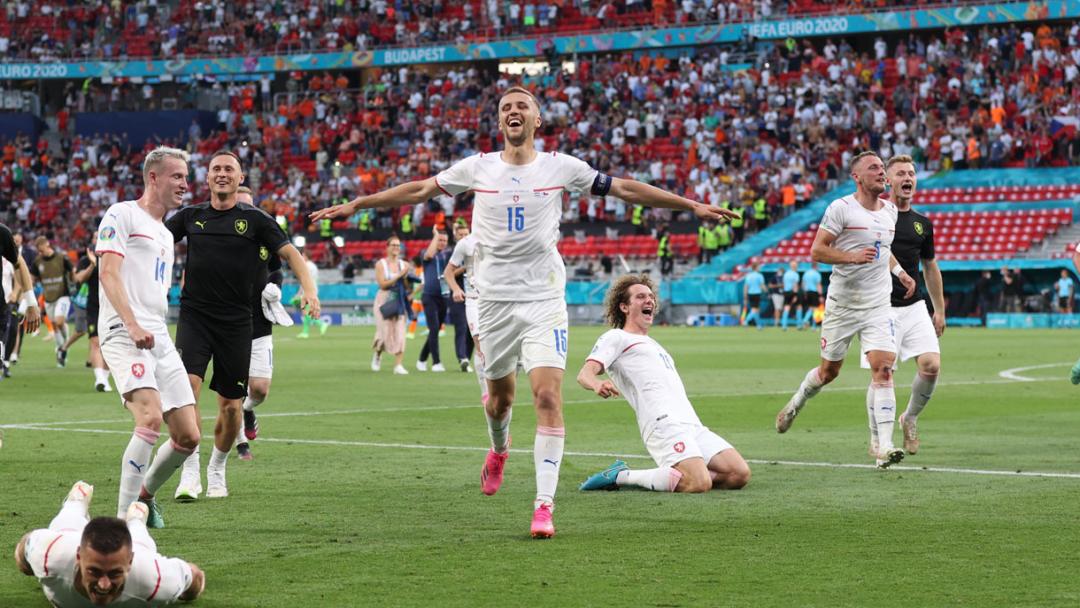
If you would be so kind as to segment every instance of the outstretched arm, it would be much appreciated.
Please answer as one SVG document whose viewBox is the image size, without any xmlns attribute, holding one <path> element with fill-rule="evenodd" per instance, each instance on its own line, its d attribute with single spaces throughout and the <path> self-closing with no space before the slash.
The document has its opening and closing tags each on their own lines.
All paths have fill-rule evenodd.
<svg viewBox="0 0 1080 608">
<path fill-rule="evenodd" d="M 392 208 L 423 203 L 434 196 L 440 191 L 435 177 L 404 183 L 375 194 L 359 197 L 345 204 L 328 207 L 317 211 L 310 215 L 311 221 L 347 217 L 362 209 L 383 208 Z"/>
<path fill-rule="evenodd" d="M 723 220 L 737 218 L 738 214 L 728 210 L 696 202 L 645 183 L 631 179 L 619 178 L 613 178 L 609 194 L 633 205 L 637 204 L 655 207 L 692 211 L 698 218 L 705 219 Z"/>
<path fill-rule="evenodd" d="M 593 391 L 599 396 L 605 399 L 614 396 L 619 396 L 619 392 L 614 385 L 609 379 L 601 380 L 597 377 L 604 372 L 603 367 L 599 362 L 590 359 L 585 362 L 578 375 L 577 380 L 580 385 L 587 390 Z"/>
</svg>

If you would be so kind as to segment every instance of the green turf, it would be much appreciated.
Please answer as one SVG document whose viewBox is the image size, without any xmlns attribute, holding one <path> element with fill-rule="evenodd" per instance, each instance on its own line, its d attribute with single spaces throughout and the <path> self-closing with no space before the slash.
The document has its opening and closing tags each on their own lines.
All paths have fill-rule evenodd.
<svg viewBox="0 0 1080 608">
<path fill-rule="evenodd" d="M 632 466 L 648 466 L 630 408 L 622 401 L 603 402 L 569 382 L 565 390 L 568 454 L 563 464 L 554 540 L 536 542 L 527 537 L 534 486 L 531 454 L 534 420 L 527 398 L 513 418 L 514 448 L 503 489 L 493 498 L 479 493 L 479 471 L 487 441 L 474 375 L 461 373 L 392 375 L 388 358 L 380 375 L 369 371 L 371 329 L 333 328 L 326 336 L 296 341 L 294 328 L 276 335 L 276 372 L 271 397 L 260 409 L 263 438 L 253 444 L 254 462 L 229 461 L 230 498 L 182 505 L 171 500 L 175 479 L 161 493 L 167 528 L 154 533 L 162 552 L 198 563 L 209 575 L 202 606 L 882 606 L 1063 606 L 1080 604 L 1080 478 L 1027 477 L 913 470 L 890 471 L 774 463 L 781 462 L 871 464 L 866 454 L 865 373 L 852 360 L 835 383 L 809 404 L 786 436 L 774 433 L 773 417 L 817 358 L 816 334 L 745 329 L 656 329 L 653 334 L 672 353 L 702 419 L 752 461 L 753 479 L 745 491 L 686 496 L 642 492 L 582 493 L 575 489 L 584 478 L 624 454 Z M 941 383 L 921 421 L 922 451 L 903 464 L 924 467 L 1079 473 L 1077 391 L 1066 378 L 1078 351 L 1072 332 L 948 330 Z M 119 460 L 132 425 L 114 394 L 93 393 L 91 372 L 82 366 L 86 343 L 73 348 L 67 369 L 56 370 L 50 345 L 34 337 L 11 378 L 0 384 L 0 424 L 64 422 L 66 431 L 6 428 L 0 467 L 0 606 L 48 606 L 32 578 L 20 576 L 8 556 L 21 533 L 47 524 L 70 485 L 80 477 L 96 485 L 94 514 L 111 514 L 115 508 Z M 570 343 L 571 379 L 601 328 L 573 328 Z M 914 367 L 909 362 L 898 372 L 898 401 L 905 404 Z M 1004 380 L 999 371 L 1043 365 L 1024 373 L 1032 382 Z M 406 358 L 410 368 L 421 344 L 410 341 Z M 212 413 L 213 393 L 205 393 L 203 410 Z"/>
</svg>

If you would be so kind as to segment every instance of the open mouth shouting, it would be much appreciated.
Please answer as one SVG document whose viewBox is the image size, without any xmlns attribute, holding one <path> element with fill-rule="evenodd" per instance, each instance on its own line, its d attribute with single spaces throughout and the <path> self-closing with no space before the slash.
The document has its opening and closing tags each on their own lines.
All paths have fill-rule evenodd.
<svg viewBox="0 0 1080 608">
<path fill-rule="evenodd" d="M 514 115 L 507 119 L 506 123 L 509 128 L 519 128 L 524 126 L 524 120 L 520 116 Z"/>
<path fill-rule="evenodd" d="M 655 304 L 650 303 L 644 305 L 642 309 L 642 314 L 645 319 L 651 321 L 653 317 L 655 310 Z"/>
<path fill-rule="evenodd" d="M 914 190 L 914 185 L 910 182 L 905 182 L 901 184 L 899 189 L 899 193 L 906 198 L 911 196 Z"/>
</svg>

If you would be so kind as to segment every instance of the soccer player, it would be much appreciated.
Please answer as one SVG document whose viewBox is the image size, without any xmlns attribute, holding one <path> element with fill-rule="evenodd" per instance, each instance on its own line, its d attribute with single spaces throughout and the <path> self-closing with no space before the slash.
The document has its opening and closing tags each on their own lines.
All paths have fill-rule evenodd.
<svg viewBox="0 0 1080 608">
<path fill-rule="evenodd" d="M 48 601 L 58 608 L 111 605 L 128 607 L 161 606 L 180 601 L 193 601 L 201 595 L 205 587 L 205 574 L 198 566 L 182 559 L 166 557 L 158 553 L 156 544 L 148 532 L 146 523 L 148 514 L 147 506 L 138 502 L 131 503 L 123 518 L 99 517 L 90 520 L 89 511 L 94 487 L 80 480 L 70 490 L 59 512 L 47 528 L 34 530 L 24 535 L 15 548 L 15 560 L 20 573 L 37 578 Z"/>
<path fill-rule="evenodd" d="M 614 196 L 631 205 L 639 204 L 693 211 L 700 219 L 734 217 L 732 212 L 692 201 L 640 182 L 607 176 L 577 158 L 555 152 L 539 154 L 533 140 L 542 120 L 538 101 L 527 89 L 511 87 L 499 98 L 498 123 L 505 143 L 502 152 L 472 155 L 436 175 L 315 212 L 312 220 L 347 216 L 362 209 L 420 204 L 440 192 L 453 196 L 472 190 L 475 194 L 473 226 L 477 239 L 478 324 L 481 350 L 489 387 L 489 399 L 485 408 L 492 445 L 480 474 L 483 494 L 495 494 L 501 484 L 510 441 L 510 413 L 516 390 L 516 369 L 520 360 L 529 378 L 538 419 L 533 454 L 537 486 L 531 529 L 533 538 L 553 537 L 552 511 L 565 439 L 561 392 L 567 348 L 567 312 L 565 298 L 565 267 L 557 248 L 563 191 L 587 192 L 596 197 Z"/>
<path fill-rule="evenodd" d="M 908 405 L 899 418 L 904 440 L 904 449 L 908 455 L 916 454 L 920 445 L 917 432 L 917 419 L 934 392 L 940 368 L 940 352 L 939 339 L 946 327 L 944 294 L 942 276 L 935 258 L 933 224 L 926 216 L 912 209 L 912 201 L 917 185 L 917 177 L 913 159 L 905 154 L 891 158 L 885 163 L 892 199 L 898 210 L 895 236 L 891 247 L 893 255 L 906 274 L 913 277 L 917 276 L 921 261 L 923 277 L 933 310 L 931 317 L 924 294 L 918 289 L 911 296 L 905 296 L 906 287 L 894 278 L 892 282 L 891 303 L 895 318 L 895 337 L 898 361 L 905 361 L 915 358 L 918 369 L 913 381 Z M 870 435 L 870 453 L 876 453 L 878 443 L 876 419 L 871 406 L 871 392 L 867 398 Z M 869 367 L 869 361 L 864 358 L 863 367 Z"/>
<path fill-rule="evenodd" d="M 797 309 L 796 319 L 800 318 L 802 311 L 799 295 L 800 283 L 800 277 L 798 271 L 798 262 L 794 260 L 790 262 L 788 270 L 783 273 L 782 280 L 783 295 L 782 330 L 786 331 L 790 314 L 792 310 Z"/>
<path fill-rule="evenodd" d="M 33 291 L 33 282 L 26 263 L 19 252 L 19 248 L 13 235 L 7 226 L 0 222 L 0 257 L 10 264 L 12 269 L 12 277 L 11 294 L 6 293 L 4 287 L 0 284 L 0 330 L 0 360 L 4 365 L 4 375 L 7 375 L 6 356 L 6 338 L 9 331 L 15 333 L 18 328 L 13 326 L 16 318 L 15 309 L 26 294 Z M 35 331 L 40 323 L 40 312 L 36 304 L 27 310 L 26 316 L 27 330 L 31 332 Z"/>
<path fill-rule="evenodd" d="M 605 470 L 591 476 L 579 487 L 583 490 L 617 489 L 623 486 L 633 486 L 655 491 L 697 493 L 713 489 L 740 489 L 750 481 L 751 473 L 748 464 L 730 444 L 702 424 L 687 396 L 673 359 L 662 346 L 647 335 L 659 306 L 653 283 L 646 275 L 625 275 L 614 282 L 606 297 L 606 320 L 613 328 L 599 338 L 577 376 L 578 384 L 603 398 L 624 395 L 635 412 L 641 436 L 658 468 L 631 471 L 621 459 Z M 611 380 L 600 380 L 598 376 L 606 372 Z"/>
<path fill-rule="evenodd" d="M 168 211 L 179 206 L 187 190 L 188 154 L 178 149 L 160 147 L 147 154 L 143 164 L 144 193 L 138 200 L 120 202 L 109 207 L 99 226 L 96 254 L 100 262 L 101 297 L 98 324 L 101 331 L 101 349 L 126 408 L 133 414 L 135 428 L 122 457 L 117 515 L 124 516 L 130 503 L 139 497 L 150 509 L 149 527 L 164 527 L 154 494 L 191 453 L 197 451 L 200 435 L 194 395 L 187 380 L 185 368 L 169 334 L 166 321 L 174 255 L 173 237 L 162 221 Z M 167 423 L 171 440 L 160 447 L 151 465 L 150 457 L 163 421 Z"/>
<path fill-rule="evenodd" d="M 259 247 L 259 267 L 252 294 L 252 341 L 248 380 L 248 394 L 243 403 L 243 431 L 237 434 L 237 456 L 242 460 L 252 460 L 249 441 L 256 440 L 259 428 L 254 408 L 264 402 L 268 395 L 272 379 L 273 365 L 273 353 L 272 330 L 275 323 L 287 326 L 294 324 L 280 304 L 281 294 L 280 287 L 283 280 L 280 257 L 271 255 L 267 247 Z M 253 206 L 254 202 L 251 190 L 245 186 L 240 186 L 237 191 L 237 204 Z"/>
<path fill-rule="evenodd" d="M 761 299 L 766 289 L 766 282 L 764 277 L 760 270 L 760 264 L 754 263 L 751 267 L 751 272 L 744 277 L 743 302 L 744 311 L 747 313 L 742 323 L 748 326 L 751 322 L 755 322 L 758 330 L 763 329 L 760 313 Z"/>
<path fill-rule="evenodd" d="M 74 282 L 74 268 L 69 258 L 55 249 L 46 237 L 40 236 L 34 241 L 39 253 L 31 270 L 32 274 L 41 282 L 45 307 L 45 313 L 54 325 L 53 336 L 56 344 L 55 349 L 57 367 L 65 367 L 67 353 L 64 347 L 68 337 L 66 320 L 71 307 L 71 301 L 68 295 L 71 286 Z"/>
<path fill-rule="evenodd" d="M 892 283 L 889 273 L 897 276 L 905 288 L 905 298 L 914 294 L 916 284 L 890 253 L 898 212 L 894 204 L 878 197 L 885 191 L 887 182 L 884 164 L 876 154 L 864 151 L 851 159 L 850 172 L 857 188 L 856 193 L 835 200 L 828 206 L 816 235 L 811 252 L 813 261 L 834 265 L 821 332 L 821 363 L 807 373 L 799 388 L 776 417 L 776 428 L 779 433 L 786 432 L 807 401 L 838 376 L 851 341 L 857 335 L 871 365 L 870 399 L 878 432 L 879 448 L 875 458 L 879 467 L 884 468 L 901 461 L 904 456 L 903 450 L 894 447 L 892 438 L 896 406 L 892 375 L 892 369 L 896 356 L 896 344 L 893 336 L 894 315 L 890 305 Z"/>
<path fill-rule="evenodd" d="M 109 381 L 109 373 L 101 356 L 97 328 L 99 309 L 99 283 L 98 260 L 94 250 L 97 240 L 96 231 L 85 253 L 76 265 L 75 280 L 80 286 L 73 301 L 76 309 L 75 323 L 76 321 L 75 333 L 69 337 L 64 347 L 65 352 L 82 335 L 88 335 L 89 348 L 88 353 L 88 362 L 93 371 L 95 380 L 94 385 L 98 392 L 113 391 Z"/>
<path fill-rule="evenodd" d="M 803 273 L 802 280 L 804 312 L 801 322 L 801 327 L 813 327 L 815 324 L 814 317 L 814 313 L 821 304 L 822 294 L 822 277 L 817 262 L 811 262 L 811 268 Z"/>
<path fill-rule="evenodd" d="M 197 402 L 211 358 L 214 366 L 210 388 L 218 393 L 219 410 L 214 433 L 214 445 L 207 469 L 207 497 L 218 498 L 228 496 L 225 473 L 227 458 L 242 425 L 242 403 L 246 396 L 252 344 L 252 310 L 253 288 L 262 264 L 258 258 L 261 247 L 287 261 L 305 291 L 301 301 L 303 309 L 316 318 L 320 311 L 316 287 L 302 257 L 273 218 L 261 209 L 238 204 L 237 193 L 244 177 L 238 156 L 226 150 L 211 155 L 207 179 L 211 195 L 210 201 L 182 208 L 165 223 L 176 241 L 187 238 L 188 252 L 177 331 L 177 343 Z M 175 496 L 182 500 L 194 500 L 201 491 L 199 455 L 196 450 L 186 461 Z"/>
<path fill-rule="evenodd" d="M 476 252 L 477 244 L 475 235 L 470 234 L 468 226 L 463 223 L 455 226 L 455 237 L 457 241 L 443 275 L 452 293 L 453 301 L 464 304 L 466 322 L 477 352 L 474 368 L 481 388 L 481 403 L 486 404 L 488 397 L 488 388 L 484 373 L 484 361 L 479 344 L 478 309 L 478 297 L 476 285 Z M 464 290 L 457 280 L 464 273 Z"/>
</svg>

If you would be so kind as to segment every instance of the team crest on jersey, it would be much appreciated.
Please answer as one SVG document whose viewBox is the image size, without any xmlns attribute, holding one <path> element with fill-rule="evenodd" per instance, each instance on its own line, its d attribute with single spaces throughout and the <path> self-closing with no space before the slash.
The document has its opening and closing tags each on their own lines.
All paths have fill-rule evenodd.
<svg viewBox="0 0 1080 608">
<path fill-rule="evenodd" d="M 924 234 L 924 230 L 923 225 L 919 222 L 913 222 L 913 227 L 917 235 L 921 236 Z"/>
<path fill-rule="evenodd" d="M 259 257 L 261 261 L 267 261 L 269 256 L 269 252 L 267 248 L 263 246 L 259 250 Z"/>
<path fill-rule="evenodd" d="M 114 228 L 111 226 L 105 226 L 100 229 L 98 237 L 100 241 L 105 241 L 112 240 L 115 236 L 116 233 Z"/>
<path fill-rule="evenodd" d="M 685 443 L 680 441 L 675 444 L 674 444 L 673 448 L 676 453 L 683 453 L 685 450 Z"/>
<path fill-rule="evenodd" d="M 520 196 L 516 194 L 514 195 L 513 196 L 513 200 L 514 202 L 518 202 L 520 197 L 518 197 Z"/>
<path fill-rule="evenodd" d="M 145 368 L 143 364 L 139 363 L 133 363 L 131 369 L 132 375 L 137 378 L 142 378 L 145 372 Z"/>
<path fill-rule="evenodd" d="M 234 228 L 238 234 L 245 234 L 248 228 L 248 224 L 247 220 L 239 219 L 234 222 Z"/>
</svg>

